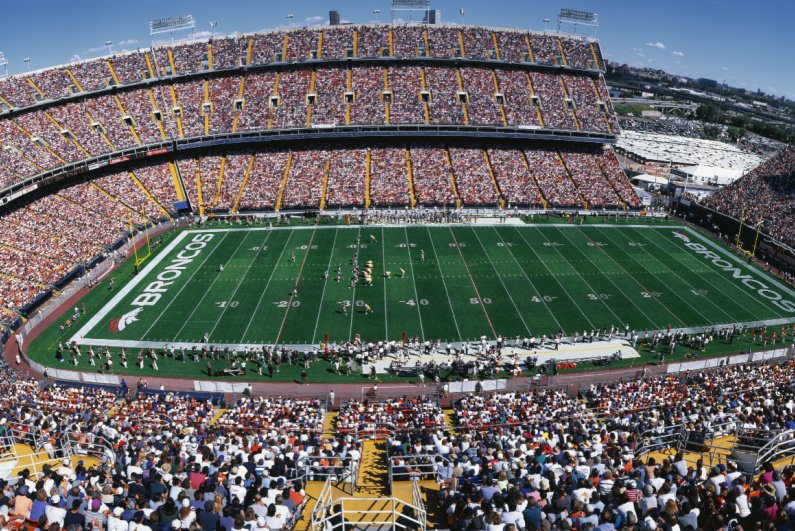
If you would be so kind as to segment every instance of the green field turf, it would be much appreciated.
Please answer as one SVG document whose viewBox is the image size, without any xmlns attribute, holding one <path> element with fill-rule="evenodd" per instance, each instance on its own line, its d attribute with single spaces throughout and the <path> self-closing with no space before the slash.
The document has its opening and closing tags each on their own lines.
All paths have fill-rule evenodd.
<svg viewBox="0 0 795 531">
<path fill-rule="evenodd" d="M 507 336 L 552 335 L 562 328 L 566 336 L 604 326 L 629 324 L 634 330 L 643 331 L 765 321 L 773 323 L 795 317 L 795 293 L 784 284 L 691 229 L 676 225 L 543 224 L 480 226 L 337 227 L 339 226 L 189 230 L 170 236 L 137 276 L 112 291 L 96 289 L 90 293 L 88 314 L 62 335 L 55 324 L 31 345 L 27 353 L 35 360 L 54 366 L 57 341 L 127 348 L 131 367 L 140 346 L 198 345 L 207 333 L 211 343 L 237 347 L 270 344 L 302 345 L 322 343 L 326 333 L 331 341 L 351 340 L 358 334 L 363 340 L 400 340 L 403 333 L 429 340 L 460 341 Z M 359 251 L 359 263 L 374 262 L 372 287 L 360 280 L 351 289 L 353 253 Z M 342 264 L 342 281 L 335 281 L 337 265 Z M 342 300 L 350 303 L 347 313 L 342 311 Z M 180 366 L 173 366 L 173 375 L 180 375 Z M 393 278 L 383 278 L 388 269 Z"/>
</svg>

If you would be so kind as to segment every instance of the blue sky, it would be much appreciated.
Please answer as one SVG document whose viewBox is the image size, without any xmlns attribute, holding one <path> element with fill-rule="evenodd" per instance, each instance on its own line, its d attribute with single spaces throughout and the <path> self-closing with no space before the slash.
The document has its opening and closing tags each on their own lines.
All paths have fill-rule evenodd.
<svg viewBox="0 0 795 531">
<path fill-rule="evenodd" d="M 667 0 L 663 2 L 616 0 L 589 1 L 505 0 L 480 1 L 464 0 L 432 0 L 432 8 L 441 10 L 444 22 L 461 23 L 460 9 L 466 9 L 465 24 L 544 30 L 543 18 L 550 18 L 549 29 L 556 28 L 557 14 L 562 7 L 595 12 L 599 15 L 598 36 L 607 59 L 636 66 L 648 66 L 687 76 L 712 78 L 736 86 L 795 98 L 795 78 L 789 33 L 791 21 L 795 19 L 795 2 L 778 1 L 742 2 L 738 0 Z M 186 1 L 182 0 L 104 0 L 38 1 L 0 0 L 3 28 L 0 34 L 0 51 L 4 51 L 10 75 L 26 71 L 25 58 L 30 58 L 30 68 L 37 69 L 81 58 L 86 59 L 107 53 L 106 41 L 113 41 L 113 52 L 147 46 L 151 41 L 148 30 L 151 19 L 190 14 L 197 19 L 197 30 L 209 36 L 211 31 L 221 34 L 256 31 L 284 26 L 290 13 L 293 25 L 327 24 L 329 9 L 339 10 L 343 20 L 358 23 L 376 21 L 373 9 L 380 9 L 380 22 L 390 21 L 389 0 L 304 0 L 297 2 L 276 2 L 269 0 Z M 211 20 L 219 22 L 215 28 L 210 27 Z"/>
</svg>

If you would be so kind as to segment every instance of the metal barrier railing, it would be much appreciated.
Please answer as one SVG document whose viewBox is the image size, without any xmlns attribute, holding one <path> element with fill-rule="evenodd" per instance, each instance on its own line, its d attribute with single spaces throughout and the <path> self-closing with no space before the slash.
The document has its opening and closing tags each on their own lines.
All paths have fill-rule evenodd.
<svg viewBox="0 0 795 531">
<path fill-rule="evenodd" d="M 300 459 L 298 463 L 298 467 L 304 470 L 303 476 L 309 481 L 330 481 L 333 483 L 351 483 L 351 494 L 355 493 L 359 463 L 355 460 L 349 457 L 345 458 L 345 462 L 334 464 L 334 460 L 341 459 L 336 457 L 328 458 L 321 456 L 307 456 Z M 318 462 L 322 460 L 331 460 L 332 462 L 327 465 L 322 465 Z"/>
<path fill-rule="evenodd" d="M 330 481 L 327 480 L 310 515 L 310 531 L 346 531 L 346 524 L 349 523 L 346 514 L 356 515 L 352 521 L 358 527 L 376 526 L 380 527 L 387 526 L 393 530 L 402 530 L 411 527 L 416 527 L 423 531 L 427 531 L 427 516 L 418 483 L 414 482 L 412 488 L 411 503 L 392 497 L 341 498 L 333 499 Z M 362 504 L 369 505 L 369 509 L 361 510 Z M 404 511 L 407 506 L 410 510 Z"/>
</svg>

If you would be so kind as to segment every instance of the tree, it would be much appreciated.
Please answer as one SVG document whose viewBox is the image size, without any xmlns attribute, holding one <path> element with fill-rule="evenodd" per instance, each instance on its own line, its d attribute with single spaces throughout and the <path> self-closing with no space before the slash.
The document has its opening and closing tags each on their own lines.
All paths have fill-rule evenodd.
<svg viewBox="0 0 795 531">
<path fill-rule="evenodd" d="M 703 131 L 706 137 L 711 140 L 715 140 L 720 136 L 721 131 L 719 127 L 710 125 L 711 126 L 705 126 Z"/>
<path fill-rule="evenodd" d="M 727 129 L 728 136 L 734 141 L 736 141 L 742 138 L 746 135 L 747 131 L 744 127 L 729 126 Z"/>
<path fill-rule="evenodd" d="M 718 109 L 716 105 L 712 103 L 708 103 L 710 104 L 701 105 L 697 108 L 696 113 L 696 117 L 700 120 L 706 122 L 714 122 L 717 116 Z"/>
<path fill-rule="evenodd" d="M 619 94 L 619 98 L 626 99 L 630 99 L 634 98 L 634 94 L 632 92 L 626 91 L 624 91 Z"/>
</svg>

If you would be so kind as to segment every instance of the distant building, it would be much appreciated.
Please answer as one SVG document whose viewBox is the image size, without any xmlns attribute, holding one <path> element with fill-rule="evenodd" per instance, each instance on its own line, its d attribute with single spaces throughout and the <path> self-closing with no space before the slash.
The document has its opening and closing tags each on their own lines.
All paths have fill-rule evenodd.
<svg viewBox="0 0 795 531">
<path fill-rule="evenodd" d="M 718 84 L 719 83 L 715 80 L 704 78 L 699 78 L 698 81 L 699 84 L 712 88 L 717 88 Z"/>
<path fill-rule="evenodd" d="M 334 10 L 329 12 L 329 18 L 330 24 L 331 26 L 335 26 L 340 24 L 340 15 L 338 11 Z"/>
<path fill-rule="evenodd" d="M 441 10 L 428 10 L 425 15 L 423 19 L 423 24 L 431 24 L 433 25 L 441 23 Z"/>
</svg>

